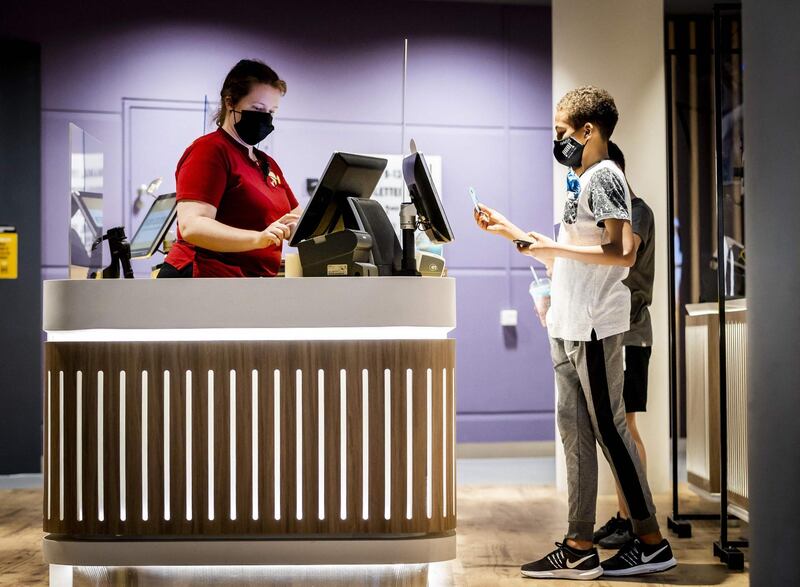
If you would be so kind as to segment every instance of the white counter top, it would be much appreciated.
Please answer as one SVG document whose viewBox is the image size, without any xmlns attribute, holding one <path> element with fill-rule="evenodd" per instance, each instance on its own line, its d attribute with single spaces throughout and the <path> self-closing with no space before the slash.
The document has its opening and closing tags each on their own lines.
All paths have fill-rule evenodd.
<svg viewBox="0 0 800 587">
<path fill-rule="evenodd" d="M 455 281 L 450 278 L 373 277 L 367 278 L 179 279 L 56 280 L 44 282 L 43 326 L 50 340 L 225 340 L 265 339 L 298 340 L 312 339 L 443 338 L 455 327 Z"/>
<path fill-rule="evenodd" d="M 705 302 L 703 303 L 686 304 L 685 308 L 686 308 L 687 315 L 692 316 L 711 315 L 718 314 L 719 310 L 719 306 L 718 302 Z M 727 300 L 725 303 L 725 312 L 735 312 L 744 311 L 747 309 L 746 298 L 741 298 L 739 299 Z"/>
</svg>

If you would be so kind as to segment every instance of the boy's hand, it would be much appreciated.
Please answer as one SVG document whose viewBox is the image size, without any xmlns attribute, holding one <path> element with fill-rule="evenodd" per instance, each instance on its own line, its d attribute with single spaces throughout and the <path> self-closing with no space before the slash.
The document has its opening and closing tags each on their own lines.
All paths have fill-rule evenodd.
<svg viewBox="0 0 800 587">
<path fill-rule="evenodd" d="M 520 251 L 533 257 L 538 260 L 546 266 L 549 274 L 551 272 L 555 256 L 555 240 L 534 231 L 532 231 L 527 234 L 527 239 L 533 241 L 533 244 L 526 248 L 520 250 Z"/>
<path fill-rule="evenodd" d="M 482 204 L 479 204 L 479 210 L 474 210 L 473 213 L 476 222 L 480 228 L 487 231 L 504 237 L 510 240 L 525 238 L 525 232 L 511 222 L 504 216 L 498 212 Z"/>
</svg>

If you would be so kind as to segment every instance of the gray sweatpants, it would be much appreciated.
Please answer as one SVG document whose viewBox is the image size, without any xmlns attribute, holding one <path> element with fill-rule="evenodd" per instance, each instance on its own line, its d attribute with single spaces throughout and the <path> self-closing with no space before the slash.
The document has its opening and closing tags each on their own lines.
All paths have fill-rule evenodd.
<svg viewBox="0 0 800 587">
<path fill-rule="evenodd" d="M 599 444 L 619 484 L 630 513 L 634 531 L 638 535 L 656 532 L 658 528 L 652 496 L 634 443 L 627 427 L 623 394 L 624 377 L 621 334 L 598 340 L 587 342 L 568 341 L 551 338 L 551 354 L 554 365 L 558 392 L 557 421 L 565 452 L 568 484 L 569 520 L 567 539 L 591 541 L 595 522 L 598 474 L 595 441 Z"/>
</svg>

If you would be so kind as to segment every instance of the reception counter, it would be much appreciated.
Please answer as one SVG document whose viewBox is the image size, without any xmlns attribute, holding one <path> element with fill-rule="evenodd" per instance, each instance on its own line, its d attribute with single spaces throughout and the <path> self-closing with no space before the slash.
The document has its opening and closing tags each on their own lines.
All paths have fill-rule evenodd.
<svg viewBox="0 0 800 587">
<path fill-rule="evenodd" d="M 719 374 L 720 322 L 717 302 L 686 305 L 685 331 L 686 349 L 686 408 L 687 420 L 686 443 L 687 473 L 689 486 L 702 496 L 717 499 L 721 490 L 721 474 L 720 379 Z M 726 301 L 725 340 L 726 344 L 727 430 L 728 460 L 727 491 L 729 512 L 745 520 L 749 519 L 748 435 L 747 342 L 747 302 L 743 299 Z"/>
<path fill-rule="evenodd" d="M 452 279 L 384 278 L 47 281 L 44 285 L 44 329 L 47 333 L 44 400 L 44 559 L 51 565 L 87 566 L 423 564 L 455 558 L 454 378 L 455 344 L 446 336 L 455 327 L 455 285 Z"/>
</svg>

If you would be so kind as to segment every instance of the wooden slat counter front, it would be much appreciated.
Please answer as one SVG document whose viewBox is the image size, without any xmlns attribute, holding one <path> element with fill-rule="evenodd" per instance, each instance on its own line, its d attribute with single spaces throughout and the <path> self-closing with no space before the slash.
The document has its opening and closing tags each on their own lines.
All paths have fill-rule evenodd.
<svg viewBox="0 0 800 587">
<path fill-rule="evenodd" d="M 452 279 L 398 278 L 48 281 L 44 285 L 44 328 L 47 333 L 44 400 L 44 556 L 49 564 L 123 566 L 156 565 L 424 563 L 455 558 L 454 376 L 455 344 L 446 335 L 455 327 L 455 285 Z"/>
</svg>

